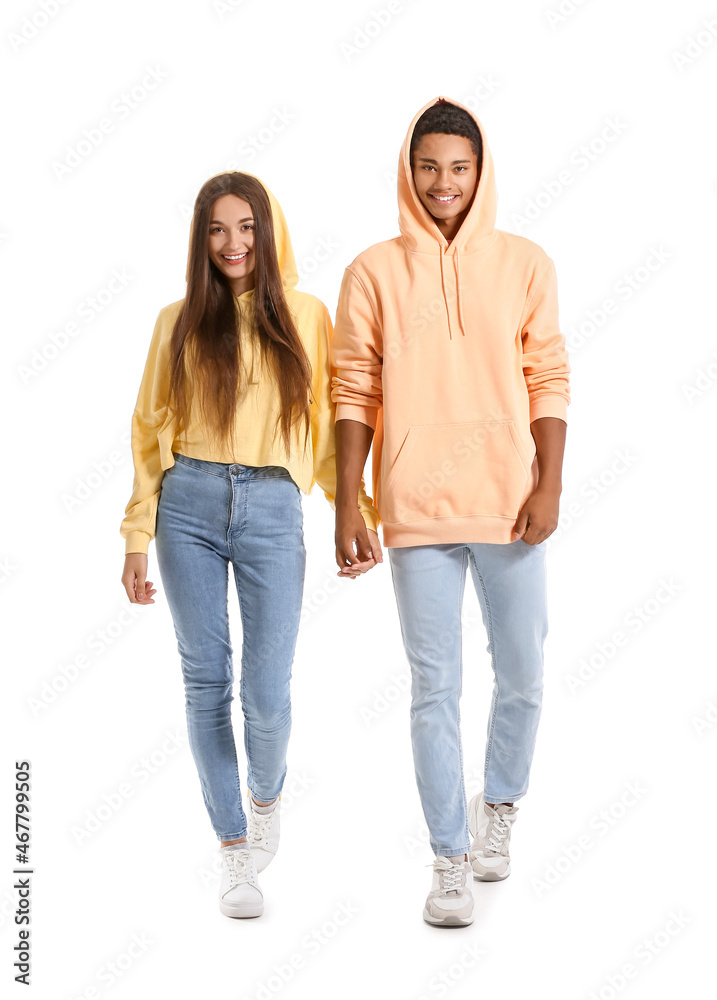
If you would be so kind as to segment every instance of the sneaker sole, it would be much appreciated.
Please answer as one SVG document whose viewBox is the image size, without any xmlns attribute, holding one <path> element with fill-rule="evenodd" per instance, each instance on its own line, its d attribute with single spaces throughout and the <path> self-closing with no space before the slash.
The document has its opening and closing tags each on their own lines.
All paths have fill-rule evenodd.
<svg viewBox="0 0 717 1000">
<path fill-rule="evenodd" d="M 433 917 L 424 907 L 423 915 L 423 919 L 427 922 L 433 925 L 450 926 L 465 926 L 472 923 L 474 918 L 473 915 L 467 918 L 448 917 L 440 918 Z"/>
<path fill-rule="evenodd" d="M 476 880 L 488 882 L 503 880 L 510 875 L 510 865 L 503 874 L 498 874 L 494 872 L 480 873 L 473 869 L 473 878 Z"/>
<path fill-rule="evenodd" d="M 220 900 L 219 907 L 222 914 L 234 918 L 250 918 L 262 915 L 264 909 L 263 904 L 259 905 L 251 905 L 247 904 L 243 906 L 232 905 Z"/>
</svg>

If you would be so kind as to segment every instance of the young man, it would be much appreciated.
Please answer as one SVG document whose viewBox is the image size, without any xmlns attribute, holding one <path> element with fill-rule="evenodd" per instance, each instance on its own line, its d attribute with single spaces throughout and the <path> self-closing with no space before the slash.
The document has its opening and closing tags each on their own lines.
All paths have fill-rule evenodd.
<svg viewBox="0 0 717 1000">
<path fill-rule="evenodd" d="M 541 707 L 544 638 L 547 633 L 544 542 L 557 525 L 570 370 L 558 319 L 556 274 L 552 259 L 533 241 L 495 229 L 497 199 L 492 159 L 480 120 L 466 107 L 439 97 L 423 107 L 411 123 L 398 161 L 399 237 L 368 248 L 345 270 L 331 349 L 337 436 L 337 563 L 351 576 L 372 567 L 382 554 L 374 539 L 374 553 L 356 503 L 360 477 L 373 440 L 373 490 L 387 546 L 404 645 L 412 672 L 411 732 L 417 784 L 435 858 L 432 887 L 422 916 L 431 924 L 466 925 L 474 919 L 470 875 L 488 882 L 509 875 L 509 839 L 519 800 L 526 792 Z M 478 593 L 492 657 L 494 684 L 488 725 L 483 792 L 465 804 L 459 708 L 462 672 L 461 608 L 467 567 Z"/>
</svg>

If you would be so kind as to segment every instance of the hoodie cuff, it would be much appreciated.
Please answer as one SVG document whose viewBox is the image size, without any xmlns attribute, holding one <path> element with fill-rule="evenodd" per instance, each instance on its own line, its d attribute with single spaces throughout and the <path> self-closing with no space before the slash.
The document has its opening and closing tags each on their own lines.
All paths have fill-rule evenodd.
<svg viewBox="0 0 717 1000">
<path fill-rule="evenodd" d="M 563 395 L 556 393 L 546 393 L 530 400 L 530 423 L 542 417 L 557 417 L 567 423 L 567 401 Z"/>
<path fill-rule="evenodd" d="M 130 531 L 126 537 L 125 554 L 135 553 L 148 554 L 148 549 L 151 538 L 147 532 L 137 530 Z"/>
<path fill-rule="evenodd" d="M 380 522 L 380 518 L 374 507 L 360 507 L 360 512 L 364 520 L 366 527 L 377 532 Z"/>
<path fill-rule="evenodd" d="M 377 421 L 378 411 L 375 406 L 362 406 L 358 404 L 345 402 L 337 402 L 335 405 L 335 421 L 341 419 L 351 419 L 369 425 L 375 432 Z"/>
</svg>

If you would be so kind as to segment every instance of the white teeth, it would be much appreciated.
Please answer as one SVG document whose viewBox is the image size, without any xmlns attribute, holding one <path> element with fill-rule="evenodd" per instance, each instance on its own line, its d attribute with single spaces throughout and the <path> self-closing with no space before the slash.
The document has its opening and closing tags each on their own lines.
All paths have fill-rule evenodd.
<svg viewBox="0 0 717 1000">
<path fill-rule="evenodd" d="M 433 195 L 434 199 L 436 200 L 445 202 L 453 200 L 453 199 L 458 196 L 437 196 Z"/>
<path fill-rule="evenodd" d="M 229 255 L 222 255 L 228 260 L 237 260 L 246 256 L 246 253 L 242 254 L 234 255 L 233 256 Z"/>
</svg>

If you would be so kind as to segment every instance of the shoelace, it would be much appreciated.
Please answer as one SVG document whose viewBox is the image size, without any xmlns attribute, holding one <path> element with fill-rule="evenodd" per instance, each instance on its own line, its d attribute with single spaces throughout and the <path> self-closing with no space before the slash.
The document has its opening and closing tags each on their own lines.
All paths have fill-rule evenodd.
<svg viewBox="0 0 717 1000">
<path fill-rule="evenodd" d="M 226 853 L 225 860 L 228 868 L 230 884 L 229 888 L 232 889 L 238 885 L 244 883 L 255 884 L 256 880 L 253 868 L 249 866 L 250 856 L 241 851 L 235 851 Z"/>
<path fill-rule="evenodd" d="M 513 817 L 506 818 L 494 812 L 489 824 L 486 836 L 486 851 L 493 853 L 500 853 L 510 829 L 510 825 L 513 821 Z"/>
<path fill-rule="evenodd" d="M 274 813 L 263 814 L 252 812 L 251 819 L 249 841 L 252 847 L 258 847 L 264 844 L 268 833 L 268 829 L 273 818 Z"/>
<path fill-rule="evenodd" d="M 448 858 L 437 857 L 431 866 L 439 873 L 439 886 L 441 892 L 449 892 L 454 891 L 459 892 L 463 887 L 463 877 L 464 873 L 461 865 L 453 865 Z"/>
</svg>

